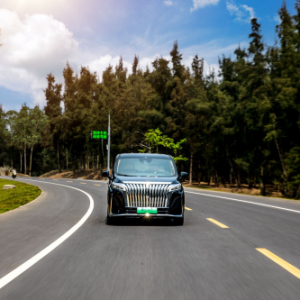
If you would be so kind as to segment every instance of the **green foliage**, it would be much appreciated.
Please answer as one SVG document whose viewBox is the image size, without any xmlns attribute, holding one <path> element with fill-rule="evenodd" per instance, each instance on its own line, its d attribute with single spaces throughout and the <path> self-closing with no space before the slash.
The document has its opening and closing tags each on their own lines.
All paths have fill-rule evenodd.
<svg viewBox="0 0 300 300">
<path fill-rule="evenodd" d="M 170 60 L 158 56 L 152 63 L 152 69 L 141 70 L 138 56 L 134 55 L 131 75 L 125 67 L 121 57 L 116 67 L 108 65 L 99 81 L 99 75 L 82 66 L 77 75 L 68 63 L 63 71 L 64 84 L 56 83 L 54 75 L 47 75 L 48 86 L 44 89 L 47 103 L 44 116 L 37 108 L 31 110 L 25 104 L 19 112 L 12 111 L 5 113 L 0 108 L 0 163 L 10 164 L 20 152 L 20 160 L 26 156 L 26 149 L 35 145 L 36 157 L 35 166 L 44 171 L 49 168 L 71 167 L 75 170 L 93 167 L 105 169 L 107 153 L 105 142 L 90 140 L 91 130 L 107 130 L 107 115 L 111 112 L 111 129 L 112 137 L 111 154 L 113 158 L 119 153 L 128 152 L 147 152 L 151 151 L 173 155 L 180 171 L 190 171 L 190 181 L 194 180 L 235 185 L 248 184 L 250 189 L 255 185 L 260 187 L 262 194 L 267 194 L 267 186 L 275 183 L 285 196 L 300 198 L 300 167 L 299 163 L 300 149 L 300 0 L 296 0 L 294 16 L 290 14 L 284 1 L 279 11 L 280 23 L 276 28 L 277 42 L 272 48 L 265 45 L 261 26 L 256 18 L 252 19 L 249 28 L 249 45 L 245 48 L 237 47 L 233 56 L 219 58 L 220 73 L 210 72 L 204 75 L 204 59 L 195 54 L 190 67 L 183 65 L 183 58 L 176 40 L 170 52 Z"/>
<path fill-rule="evenodd" d="M 162 135 L 162 132 L 161 132 L 158 127 L 157 129 L 149 129 L 147 133 L 145 133 L 145 140 L 149 145 L 150 150 L 155 149 L 157 154 L 158 152 L 159 154 L 159 146 L 161 146 L 164 148 L 164 152 L 168 149 L 172 151 L 173 155 L 175 156 L 174 158 L 175 162 L 181 161 L 185 161 L 189 160 L 181 155 L 177 156 L 178 152 L 178 151 L 182 150 L 182 144 L 186 143 L 187 140 L 185 138 L 176 143 L 174 143 L 174 139 L 171 138 L 166 135 Z M 145 153 L 147 151 L 144 149 L 139 149 L 139 152 Z"/>
</svg>

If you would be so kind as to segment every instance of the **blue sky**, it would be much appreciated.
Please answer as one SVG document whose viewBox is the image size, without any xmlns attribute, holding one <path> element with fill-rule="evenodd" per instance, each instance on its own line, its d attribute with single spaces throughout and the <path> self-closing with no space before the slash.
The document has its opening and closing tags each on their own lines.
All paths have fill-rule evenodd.
<svg viewBox="0 0 300 300">
<path fill-rule="evenodd" d="M 141 67 L 149 66 L 156 55 L 161 55 L 168 58 L 174 40 L 178 40 L 180 49 L 184 57 L 184 63 L 189 64 L 196 53 L 205 59 L 207 68 L 217 68 L 218 56 L 232 54 L 237 45 L 247 46 L 250 29 L 250 18 L 256 16 L 261 24 L 265 42 L 269 45 L 273 45 L 275 40 L 275 27 L 278 22 L 276 18 L 278 10 L 282 4 L 280 0 L 152 0 L 84 0 L 0 0 L 0 26 L 1 30 L 0 43 L 4 43 L 0 50 L 0 100 L 5 110 L 19 109 L 24 102 L 31 106 L 38 104 L 42 107 L 45 103 L 43 90 L 46 86 L 45 76 L 52 71 L 58 81 L 62 81 L 62 70 L 67 60 L 77 72 L 81 65 L 88 65 L 92 71 L 97 71 L 100 76 L 109 63 L 116 64 L 122 54 L 126 66 L 130 69 L 134 54 L 139 55 Z M 294 0 L 287 0 L 288 9 L 293 13 Z"/>
</svg>

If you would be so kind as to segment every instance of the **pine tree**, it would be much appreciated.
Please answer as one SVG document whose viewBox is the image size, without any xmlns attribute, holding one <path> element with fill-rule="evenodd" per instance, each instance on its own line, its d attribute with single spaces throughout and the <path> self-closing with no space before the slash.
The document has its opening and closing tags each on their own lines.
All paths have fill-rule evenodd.
<svg viewBox="0 0 300 300">
<path fill-rule="evenodd" d="M 30 156 L 29 173 L 30 177 L 32 174 L 33 151 L 36 145 L 41 142 L 42 138 L 42 135 L 44 132 L 47 120 L 45 115 L 43 111 L 37 106 L 34 108 L 29 110 L 29 134 L 27 142 L 27 144 L 30 149 Z"/>
<path fill-rule="evenodd" d="M 45 107 L 44 106 L 45 113 L 48 118 L 48 122 L 46 126 L 46 131 L 50 138 L 52 142 L 52 144 L 56 150 L 57 164 L 57 168 L 59 173 L 61 172 L 60 155 L 60 143 L 61 135 L 63 130 L 62 123 L 62 110 L 61 106 L 62 96 L 61 94 L 62 90 L 62 84 L 55 84 L 55 78 L 51 73 L 47 77 L 48 85 L 45 91 L 44 90 L 45 94 L 47 103 Z"/>
<path fill-rule="evenodd" d="M 132 67 L 132 73 L 133 75 L 137 75 L 139 61 L 139 57 L 135 55 L 134 58 L 133 64 Z"/>
<path fill-rule="evenodd" d="M 178 42 L 176 41 L 175 40 L 172 51 L 170 52 L 171 58 L 171 59 L 173 66 L 172 72 L 174 77 L 182 78 L 183 71 L 183 67 L 181 63 L 182 61 L 182 54 L 179 53 L 178 46 Z"/>
<path fill-rule="evenodd" d="M 282 171 L 283 193 L 287 195 L 289 194 L 287 188 L 289 177 L 288 179 L 287 167 L 285 163 L 285 158 L 287 154 L 295 145 L 295 137 L 300 134 L 297 123 L 299 119 L 299 111 L 295 109 L 295 105 L 297 102 L 297 89 L 294 83 L 294 75 L 296 71 L 296 48 L 294 43 L 295 41 L 295 29 L 291 16 L 287 10 L 286 2 L 284 2 L 279 12 L 281 23 L 277 26 L 276 30 L 278 34 L 280 48 L 274 48 L 268 53 L 270 63 L 272 66 L 272 87 L 273 91 L 272 102 L 272 111 L 269 124 L 266 126 L 267 132 L 266 140 L 275 142 L 277 153 Z M 289 134 L 293 131 L 293 135 Z M 290 139 L 286 137 L 290 135 Z"/>
<path fill-rule="evenodd" d="M 203 79 L 204 63 L 204 59 L 199 59 L 198 55 L 195 55 L 195 57 L 193 59 L 192 65 L 193 75 L 196 81 L 203 84 Z"/>
</svg>

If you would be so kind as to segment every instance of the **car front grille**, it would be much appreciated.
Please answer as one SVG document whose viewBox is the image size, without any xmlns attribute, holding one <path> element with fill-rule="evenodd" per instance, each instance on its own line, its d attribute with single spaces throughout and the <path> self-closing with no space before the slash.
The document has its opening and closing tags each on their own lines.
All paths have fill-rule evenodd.
<svg viewBox="0 0 300 300">
<path fill-rule="evenodd" d="M 127 190 L 126 195 L 127 193 L 127 206 L 130 207 L 168 207 L 168 188 L 170 185 L 170 183 L 139 183 L 125 182 Z"/>
</svg>

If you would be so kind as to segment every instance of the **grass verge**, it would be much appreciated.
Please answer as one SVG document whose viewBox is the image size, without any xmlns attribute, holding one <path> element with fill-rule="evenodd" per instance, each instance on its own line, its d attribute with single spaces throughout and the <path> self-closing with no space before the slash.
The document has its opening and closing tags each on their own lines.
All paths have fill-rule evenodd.
<svg viewBox="0 0 300 300">
<path fill-rule="evenodd" d="M 38 187 L 12 180 L 0 179 L 0 214 L 14 209 L 18 207 L 28 203 L 36 199 L 40 195 L 42 191 Z M 16 187 L 15 189 L 3 190 L 3 185 L 15 185 Z"/>
</svg>

